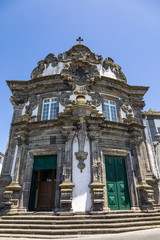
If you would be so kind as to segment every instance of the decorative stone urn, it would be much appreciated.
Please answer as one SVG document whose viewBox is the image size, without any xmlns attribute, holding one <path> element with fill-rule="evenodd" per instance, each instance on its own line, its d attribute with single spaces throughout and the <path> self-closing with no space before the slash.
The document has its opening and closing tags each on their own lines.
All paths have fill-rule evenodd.
<svg viewBox="0 0 160 240">
<path fill-rule="evenodd" d="M 81 95 L 78 95 L 76 99 L 76 101 L 74 105 L 72 107 L 72 112 L 74 116 L 77 116 L 82 118 L 86 116 L 90 116 L 90 115 L 93 110 L 93 109 L 86 101 L 85 96 Z"/>
</svg>

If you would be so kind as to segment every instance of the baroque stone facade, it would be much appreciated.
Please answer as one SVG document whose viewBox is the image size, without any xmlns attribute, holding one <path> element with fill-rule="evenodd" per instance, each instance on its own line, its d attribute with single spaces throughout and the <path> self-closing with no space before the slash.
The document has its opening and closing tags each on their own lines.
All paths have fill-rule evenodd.
<svg viewBox="0 0 160 240">
<path fill-rule="evenodd" d="M 94 53 L 85 45 L 77 44 L 67 51 L 57 56 L 50 54 L 43 60 L 39 61 L 37 66 L 31 74 L 31 81 L 6 81 L 13 95 L 10 100 L 14 107 L 14 111 L 9 138 L 9 142 L 0 179 L 1 211 L 24 211 L 51 210 L 59 214 L 85 212 L 107 212 L 111 210 L 158 210 L 159 203 L 155 201 L 156 195 L 154 190 L 157 186 L 157 177 L 153 170 L 152 162 L 144 130 L 142 111 L 144 104 L 143 97 L 149 87 L 129 85 L 125 76 L 118 65 L 110 58 L 103 60 L 101 56 Z"/>
</svg>

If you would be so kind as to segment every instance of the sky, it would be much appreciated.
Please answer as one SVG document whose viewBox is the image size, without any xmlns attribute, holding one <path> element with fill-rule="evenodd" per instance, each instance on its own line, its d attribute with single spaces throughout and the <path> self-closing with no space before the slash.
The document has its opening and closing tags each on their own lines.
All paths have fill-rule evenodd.
<svg viewBox="0 0 160 240">
<path fill-rule="evenodd" d="M 160 0 L 0 0 L 0 152 L 5 153 L 6 146 L 13 112 L 13 107 L 9 100 L 11 93 L 6 83 L 6 80 L 30 80 L 30 75 L 33 69 L 37 66 L 37 62 L 43 59 L 50 53 L 57 55 L 67 50 L 76 43 L 76 40 L 80 35 L 84 40 L 83 44 L 87 46 L 97 54 L 102 55 L 103 59 L 110 56 L 122 69 L 127 78 L 127 83 L 131 85 L 149 86 L 150 87 L 144 98 L 146 105 L 144 110 L 151 108 L 160 111 L 160 34 Z"/>
</svg>

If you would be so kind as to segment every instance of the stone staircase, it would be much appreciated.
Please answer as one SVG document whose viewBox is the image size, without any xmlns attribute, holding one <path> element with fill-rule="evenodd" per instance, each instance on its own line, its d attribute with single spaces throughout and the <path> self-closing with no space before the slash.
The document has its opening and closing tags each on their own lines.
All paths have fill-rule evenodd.
<svg viewBox="0 0 160 240">
<path fill-rule="evenodd" d="M 147 213 L 126 211 L 122 212 L 113 211 L 106 214 L 101 214 L 93 215 L 89 214 L 81 215 L 83 214 L 77 215 L 59 216 L 54 214 L 53 212 L 32 212 L 17 214 L 12 214 L 4 215 L 0 217 L 0 237 L 12 237 L 33 238 L 42 239 L 40 238 L 52 239 L 78 237 L 79 235 L 96 234 L 101 234 L 126 232 L 131 231 L 147 229 L 160 227 L 160 212 L 151 212 Z"/>
</svg>

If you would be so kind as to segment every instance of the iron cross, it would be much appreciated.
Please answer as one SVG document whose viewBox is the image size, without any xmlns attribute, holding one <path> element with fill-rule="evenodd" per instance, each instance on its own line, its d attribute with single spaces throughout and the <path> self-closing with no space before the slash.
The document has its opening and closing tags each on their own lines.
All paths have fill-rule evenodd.
<svg viewBox="0 0 160 240">
<path fill-rule="evenodd" d="M 82 41 L 84 40 L 80 37 L 77 39 L 75 40 L 80 42 L 78 43 L 81 44 L 81 40 Z"/>
</svg>

